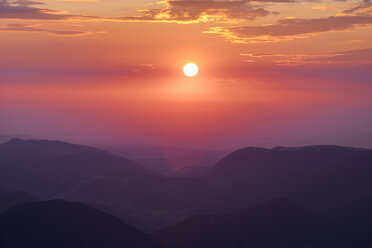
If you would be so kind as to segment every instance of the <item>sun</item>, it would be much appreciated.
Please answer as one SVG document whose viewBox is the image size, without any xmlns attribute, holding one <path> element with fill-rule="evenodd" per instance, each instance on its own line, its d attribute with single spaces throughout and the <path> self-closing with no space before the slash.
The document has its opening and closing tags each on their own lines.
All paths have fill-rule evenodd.
<svg viewBox="0 0 372 248">
<path fill-rule="evenodd" d="M 185 65 L 183 69 L 185 75 L 189 77 L 193 77 L 197 75 L 199 70 L 197 65 L 193 63 L 189 63 Z"/>
</svg>

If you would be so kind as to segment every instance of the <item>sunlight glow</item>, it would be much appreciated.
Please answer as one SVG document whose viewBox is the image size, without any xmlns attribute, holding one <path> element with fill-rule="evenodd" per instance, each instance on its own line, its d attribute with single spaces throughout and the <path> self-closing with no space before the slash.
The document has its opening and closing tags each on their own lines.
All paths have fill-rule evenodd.
<svg viewBox="0 0 372 248">
<path fill-rule="evenodd" d="M 183 69 L 185 75 L 189 77 L 193 77 L 197 75 L 199 70 L 196 64 L 192 63 L 189 63 L 185 65 Z"/>
</svg>

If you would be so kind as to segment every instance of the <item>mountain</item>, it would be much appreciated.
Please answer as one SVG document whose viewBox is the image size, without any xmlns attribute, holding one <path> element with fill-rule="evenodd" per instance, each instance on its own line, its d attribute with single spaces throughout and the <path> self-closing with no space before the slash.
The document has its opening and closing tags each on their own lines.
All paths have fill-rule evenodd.
<svg viewBox="0 0 372 248">
<path fill-rule="evenodd" d="M 336 168 L 348 162 L 353 163 L 357 159 L 364 158 L 366 163 L 370 161 L 372 154 L 372 150 L 360 149 L 347 147 L 331 146 L 308 146 L 310 147 L 286 148 L 281 148 L 268 149 L 252 147 L 241 149 L 232 153 L 217 163 L 206 175 L 209 179 L 221 182 L 231 183 L 232 182 L 246 182 L 247 180 L 251 182 L 265 182 L 275 180 L 280 180 L 288 176 L 288 173 L 301 172 L 315 172 L 319 170 L 328 170 Z"/>
<path fill-rule="evenodd" d="M 222 158 L 227 155 L 227 152 L 210 150 L 164 147 L 160 147 L 156 146 L 135 144 L 127 144 L 129 145 L 106 146 L 100 148 L 102 149 L 121 156 L 132 159 L 157 172 L 163 175 L 178 175 L 179 170 L 186 167 L 195 168 L 201 167 L 205 168 L 210 167 L 217 163 Z M 183 176 L 182 172 L 180 175 Z"/>
<path fill-rule="evenodd" d="M 198 178 L 184 178 L 168 177 L 157 175 L 140 175 L 120 180 L 113 178 L 107 178 L 95 181 L 76 187 L 74 191 L 68 192 L 60 197 L 64 199 L 74 201 L 80 201 L 92 204 L 105 206 L 109 212 L 121 217 L 126 221 L 128 215 L 138 221 L 134 222 L 129 222 L 142 230 L 152 231 L 176 222 L 192 215 L 208 203 L 218 196 L 216 189 L 211 185 Z"/>
<path fill-rule="evenodd" d="M 46 200 L 59 199 L 82 202 L 111 213 L 135 226 L 147 231 L 157 229 L 176 222 L 194 214 L 198 208 L 208 202 L 211 197 L 215 197 L 215 189 L 209 184 L 198 178 L 178 178 L 161 176 L 131 160 L 94 148 L 57 141 L 23 140 L 15 139 L 0 145 L 0 188 L 8 191 L 23 190 Z"/>
<path fill-rule="evenodd" d="M 0 135 L 0 144 L 5 143 L 13 139 L 29 139 L 31 138 L 25 135 L 17 134 L 13 134 L 11 135 Z"/>
<path fill-rule="evenodd" d="M 362 199 L 372 195 L 372 154 L 372 150 L 334 146 L 311 146 L 294 148 L 284 147 L 269 149 L 250 147 L 235 151 L 223 159 L 203 175 L 205 179 L 222 185 L 232 185 L 240 183 L 248 183 L 255 184 L 256 188 L 260 188 L 261 194 L 271 198 L 283 195 L 315 210 L 330 212 L 343 211 Z"/>
<path fill-rule="evenodd" d="M 23 204 L 37 201 L 41 201 L 38 198 L 25 192 L 19 191 L 15 191 L 11 192 L 0 192 L 0 212 L 12 207 Z"/>
<path fill-rule="evenodd" d="M 338 222 L 323 217 L 284 198 L 280 198 L 261 205 L 247 209 L 237 214 L 229 215 L 198 215 L 154 233 L 153 236 L 176 247 L 189 248 L 239 248 L 268 247 L 272 248 L 297 247 L 351 247 L 349 237 L 343 235 L 347 233 Z"/>
<path fill-rule="evenodd" d="M 111 177 L 124 178 L 141 174 L 152 174 L 152 172 L 133 161 L 93 148 L 59 141 L 29 140 L 14 139 L 6 143 L 0 145 L 0 188 L 4 189 L 8 191 L 15 190 L 26 190 L 33 194 L 43 198 L 49 198 L 68 191 L 72 190 L 79 185 L 103 178 Z"/>
<path fill-rule="evenodd" d="M 322 146 L 291 148 L 285 147 L 271 149 L 247 148 L 234 152 L 197 177 L 190 177 L 188 171 L 194 171 L 189 168 L 185 169 L 187 175 L 175 176 L 166 176 L 160 175 L 132 160 L 95 148 L 58 141 L 47 141 L 14 139 L 4 144 L 0 144 L 0 188 L 9 191 L 21 190 L 46 200 L 58 199 L 82 202 L 106 211 L 144 231 L 155 231 L 198 214 L 210 214 L 219 215 L 237 212 L 280 196 L 284 196 L 318 212 L 335 216 L 358 205 L 364 199 L 372 197 L 372 167 L 372 158 L 370 150 L 331 146 Z"/>
<path fill-rule="evenodd" d="M 0 214 L 0 247 L 5 248 L 20 248 L 24 247 L 51 248 L 67 247 L 72 248 L 100 248 L 104 247 L 117 248 L 127 247 L 134 248 L 161 248 L 165 247 L 147 235 L 141 232 L 117 218 L 83 204 L 53 200 L 55 201 L 37 202 L 23 205 L 11 208 Z"/>
<path fill-rule="evenodd" d="M 73 144 L 65 142 L 54 140 L 43 140 L 27 139 L 14 138 L 7 142 L 0 145 L 0 161 L 2 161 L 16 157 L 31 155 L 56 156 L 60 156 L 67 155 L 76 154 L 84 152 L 90 152 L 99 151 L 98 149 L 86 146 Z"/>
<path fill-rule="evenodd" d="M 175 176 L 192 177 L 196 176 L 197 177 L 201 176 L 203 174 L 207 171 L 208 171 L 208 167 L 196 166 L 188 166 L 176 170 L 174 173 Z"/>
</svg>

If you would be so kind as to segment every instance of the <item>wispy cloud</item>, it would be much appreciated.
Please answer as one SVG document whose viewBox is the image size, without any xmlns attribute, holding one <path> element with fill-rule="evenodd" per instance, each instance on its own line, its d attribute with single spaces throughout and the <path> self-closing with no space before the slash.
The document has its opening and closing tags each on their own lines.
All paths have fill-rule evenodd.
<svg viewBox="0 0 372 248">
<path fill-rule="evenodd" d="M 363 0 L 362 2 L 354 6 L 352 6 L 343 11 L 345 13 L 349 13 L 366 14 L 372 14 L 372 0 Z"/>
<path fill-rule="evenodd" d="M 274 63 L 278 65 L 295 66 L 306 65 L 310 64 L 317 65 L 315 64 L 322 65 L 326 64 L 328 65 L 332 64 L 337 65 L 365 65 L 367 64 L 372 65 L 372 48 L 367 49 L 362 49 L 346 51 L 334 53 L 308 54 L 250 54 L 248 53 L 240 55 L 246 57 L 249 62 L 270 62 Z"/>
<path fill-rule="evenodd" d="M 372 24 L 372 16 L 366 16 L 359 15 L 355 16 L 333 16 L 325 18 L 309 19 L 292 18 L 279 20 L 277 24 L 258 26 L 246 26 L 226 28 L 227 27 L 213 27 L 204 33 L 217 34 L 236 43 L 251 43 L 274 42 L 285 40 L 308 37 L 319 33 L 331 31 L 342 31 L 354 28 L 358 26 Z"/>
<path fill-rule="evenodd" d="M 41 7 L 45 3 L 25 0 L 10 1 L 12 0 L 0 0 L 0 19 L 13 19 L 36 20 L 64 20 L 73 19 L 90 18 L 94 18 L 89 16 L 77 15 L 72 15 L 66 14 L 60 11 L 57 11 L 46 8 Z"/>
<path fill-rule="evenodd" d="M 66 12 L 43 8 L 44 3 L 25 0 L 0 0 L 0 19 L 13 19 L 36 20 L 69 20 L 73 19 L 77 20 L 94 21 L 129 22 L 165 22 L 186 23 L 209 22 L 230 22 L 236 20 L 249 20 L 269 15 L 270 12 L 258 4 L 245 0 L 237 0 L 233 1 L 227 0 L 169 0 L 150 5 L 158 7 L 146 9 L 138 10 L 139 16 L 109 17 L 100 16 L 72 15 L 66 13 Z M 293 0 L 263 0 L 263 2 L 273 1 L 278 2 L 290 2 Z"/>
<path fill-rule="evenodd" d="M 43 28 L 39 25 L 35 25 L 15 24 L 6 24 L 0 26 L 0 32 L 39 32 L 44 33 L 61 36 L 79 36 L 93 34 L 94 32 L 78 30 L 55 30 L 44 28 Z"/>
<path fill-rule="evenodd" d="M 153 8 L 141 10 L 139 16 L 117 18 L 126 21 L 151 22 L 171 22 L 184 23 L 207 22 L 227 22 L 237 20 L 250 20 L 259 17 L 267 16 L 270 12 L 261 6 L 256 4 L 254 4 L 247 0 L 238 0 L 234 1 L 226 0 L 169 0 L 159 3 L 163 4 L 157 8 Z M 292 0 L 273 0 L 280 2 L 284 1 L 287 2 Z"/>
</svg>

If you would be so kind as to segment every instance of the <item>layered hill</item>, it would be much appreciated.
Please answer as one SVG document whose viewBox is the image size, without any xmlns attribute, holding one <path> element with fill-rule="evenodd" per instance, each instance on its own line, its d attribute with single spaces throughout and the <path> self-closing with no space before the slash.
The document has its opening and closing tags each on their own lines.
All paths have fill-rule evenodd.
<svg viewBox="0 0 372 248">
<path fill-rule="evenodd" d="M 352 238 L 345 236 L 347 232 L 343 225 L 336 221 L 330 220 L 315 213 L 284 198 L 280 198 L 248 209 L 236 214 L 226 215 L 198 215 L 154 233 L 153 236 L 176 247 L 191 248 L 237 248 L 270 247 L 274 248 L 279 247 L 346 247 L 352 243 Z"/>
<path fill-rule="evenodd" d="M 32 203 L 19 206 L 9 209 L 0 214 L 0 247 L 5 248 L 20 248 L 25 247 L 34 248 L 57 248 L 61 247 L 80 248 L 100 248 L 104 247 L 117 248 L 129 247 L 132 248 L 165 248 L 160 243 L 117 218 L 83 204 L 54 200 L 56 201 L 38 202 Z"/>
<path fill-rule="evenodd" d="M 119 177 L 121 178 L 145 174 L 152 174 L 152 172 L 133 161 L 94 148 L 57 141 L 48 141 L 14 139 L 6 143 L 0 145 L 0 188 L 7 190 L 26 190 L 31 193 L 44 198 L 52 197 L 65 192 L 73 190 L 78 186 L 101 178 L 112 177 Z"/>
<path fill-rule="evenodd" d="M 212 168 L 204 174 L 204 178 L 218 184 L 230 186 L 240 184 L 254 184 L 259 190 L 261 195 L 265 195 L 269 198 L 281 196 L 286 196 L 314 209 L 322 210 L 330 212 L 337 209 L 346 208 L 363 199 L 372 196 L 372 154 L 372 150 L 335 146 L 311 146 L 294 148 L 286 147 L 281 147 L 269 149 L 250 147 L 235 151 L 220 161 Z"/>
<path fill-rule="evenodd" d="M 7 191 L 22 190 L 44 199 L 62 199 L 87 203 L 114 214 L 145 230 L 152 230 L 177 221 L 185 216 L 190 216 L 201 205 L 208 201 L 209 197 L 214 196 L 215 192 L 213 187 L 200 179 L 194 178 L 178 178 L 161 176 L 134 161 L 95 148 L 58 141 L 14 139 L 0 146 L 0 188 Z"/>
<path fill-rule="evenodd" d="M 0 212 L 1 212 L 9 208 L 19 205 L 37 201 L 41 201 L 38 198 L 32 195 L 22 191 L 2 192 L 4 191 L 0 192 Z"/>
</svg>

